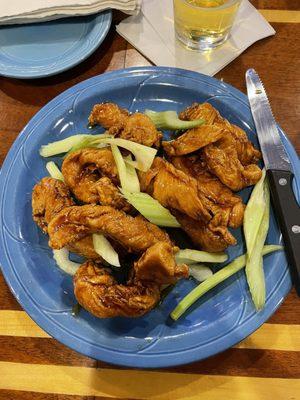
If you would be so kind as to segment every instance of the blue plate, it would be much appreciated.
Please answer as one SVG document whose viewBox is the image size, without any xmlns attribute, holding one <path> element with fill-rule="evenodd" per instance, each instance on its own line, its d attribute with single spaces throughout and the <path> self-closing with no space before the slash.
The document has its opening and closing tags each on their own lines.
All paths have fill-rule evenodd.
<svg viewBox="0 0 300 400">
<path fill-rule="evenodd" d="M 0 75 L 15 78 L 20 78 L 25 79 L 47 77 L 64 71 L 80 63 L 96 50 L 103 41 L 107 34 L 111 24 L 112 16 L 111 9 L 99 14 L 90 16 L 71 18 L 66 18 L 48 22 L 23 25 L 4 26 L 0 27 Z"/>
<path fill-rule="evenodd" d="M 135 367 L 164 367 L 187 363 L 205 358 L 231 347 L 249 335 L 265 322 L 281 303 L 292 286 L 285 255 L 282 251 L 266 256 L 264 260 L 267 291 L 266 307 L 259 313 L 255 312 L 249 295 L 243 270 L 203 297 L 193 308 L 176 323 L 172 323 L 168 318 L 169 313 L 183 296 L 196 285 L 190 280 L 181 281 L 160 306 L 142 318 L 134 319 L 121 318 L 100 320 L 82 310 L 77 318 L 72 317 L 71 308 L 75 302 L 71 278 L 57 268 L 47 243 L 47 238 L 33 222 L 31 214 L 31 194 L 33 186 L 46 174 L 45 161 L 38 154 L 41 145 L 78 133 L 86 131 L 87 119 L 93 105 L 98 102 L 112 101 L 133 111 L 149 108 L 156 110 L 171 109 L 180 110 L 196 101 L 209 101 L 227 118 L 247 131 L 251 140 L 257 145 L 253 122 L 246 96 L 229 85 L 207 76 L 179 69 L 151 67 L 122 70 L 104 74 L 85 81 L 64 92 L 49 103 L 35 115 L 16 140 L 4 163 L 0 180 L 0 223 L 1 263 L 6 280 L 15 296 L 34 321 L 52 336 L 66 345 L 90 357 L 117 364 Z M 281 131 L 283 142 L 289 155 L 296 174 L 295 191 L 299 197 L 300 165 L 297 155 L 286 137 Z M 282 238 L 272 213 L 267 243 L 280 243 Z M 228 249 L 230 260 L 244 252 L 244 243 L 240 229 L 234 232 L 239 244 Z M 243 190 L 244 201 L 248 198 L 250 190 Z"/>
</svg>

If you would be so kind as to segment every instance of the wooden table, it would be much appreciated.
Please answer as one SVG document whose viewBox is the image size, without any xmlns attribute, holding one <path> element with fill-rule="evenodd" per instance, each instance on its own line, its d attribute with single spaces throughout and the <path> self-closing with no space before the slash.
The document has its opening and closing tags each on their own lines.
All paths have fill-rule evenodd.
<svg viewBox="0 0 300 400">
<path fill-rule="evenodd" d="M 200 399 L 213 400 L 223 398 L 230 400 L 295 400 L 300 398 L 300 302 L 293 289 L 280 308 L 266 324 L 240 345 L 205 361 L 166 370 L 142 371 L 121 369 L 85 357 L 69 349 L 47 335 L 25 313 L 12 295 L 0 273 L 0 399 L 61 400 L 81 400 L 117 398 L 122 399 Z M 258 0 L 253 2 L 270 22 L 277 32 L 275 36 L 256 43 L 216 76 L 245 92 L 244 74 L 247 67 L 253 67 L 258 71 L 266 85 L 276 118 L 299 152 L 300 148 L 299 120 L 300 110 L 300 1 L 284 0 Z M 148 61 L 117 34 L 113 27 L 102 45 L 89 59 L 71 70 L 52 78 L 28 81 L 0 78 L 0 161 L 2 161 L 19 132 L 38 110 L 59 93 L 79 82 L 103 72 L 127 67 L 149 65 Z M 115 22 L 125 17 L 116 13 Z"/>
</svg>

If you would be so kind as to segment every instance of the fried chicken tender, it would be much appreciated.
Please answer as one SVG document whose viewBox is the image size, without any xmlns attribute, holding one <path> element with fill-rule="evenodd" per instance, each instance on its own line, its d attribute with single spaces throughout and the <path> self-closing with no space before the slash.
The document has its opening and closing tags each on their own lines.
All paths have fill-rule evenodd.
<svg viewBox="0 0 300 400">
<path fill-rule="evenodd" d="M 123 198 L 116 185 L 119 185 L 119 181 L 117 167 L 115 163 L 113 155 L 110 149 L 106 148 L 97 149 L 93 148 L 86 148 L 70 153 L 64 160 L 62 167 L 62 172 L 66 183 L 71 189 L 77 199 L 85 203 L 108 205 L 129 212 L 132 208 L 127 201 Z"/>
<path fill-rule="evenodd" d="M 65 183 L 56 179 L 49 177 L 45 177 L 33 188 L 32 201 L 33 219 L 42 230 L 46 233 L 48 233 L 48 226 L 51 220 L 61 211 L 67 207 L 73 206 L 75 203 L 71 197 L 71 193 Z M 67 246 L 68 250 L 90 259 L 95 259 L 99 260 L 101 257 L 95 252 L 91 234 Z"/>
<path fill-rule="evenodd" d="M 56 215 L 63 209 L 67 207 L 71 206 L 75 204 L 71 197 L 71 193 L 65 183 L 56 179 L 49 177 L 45 177 L 38 183 L 34 186 L 32 194 L 32 207 L 33 219 L 42 230 L 46 233 L 48 232 L 48 225 L 55 215 Z"/>
<path fill-rule="evenodd" d="M 74 293 L 79 304 L 92 314 L 100 318 L 108 318 L 120 316 L 125 317 L 138 317 L 145 314 L 155 307 L 160 298 L 160 290 L 157 284 L 149 282 L 141 282 L 136 279 L 130 279 L 126 285 L 118 284 L 112 275 L 102 266 L 91 261 L 86 261 L 77 271 L 74 277 Z"/>
<path fill-rule="evenodd" d="M 204 103 L 200 104 L 198 103 L 194 103 L 189 107 L 187 108 L 179 114 L 179 118 L 183 120 L 186 120 L 191 121 L 189 120 L 203 119 L 205 120 L 207 125 L 212 125 L 215 123 L 222 123 L 223 119 L 217 110 L 209 103 Z"/>
<path fill-rule="evenodd" d="M 184 264 L 180 265 L 176 265 L 174 254 L 177 249 L 171 246 L 171 244 L 167 242 L 158 242 L 146 250 L 137 262 L 134 263 L 135 277 L 141 281 L 151 281 L 160 284 L 172 284 L 181 278 L 188 278 L 189 274 L 189 270 L 188 266 Z"/>
<path fill-rule="evenodd" d="M 89 122 L 93 125 L 98 124 L 106 128 L 111 135 L 145 145 L 150 147 L 152 146 L 159 147 L 162 136 L 162 133 L 158 131 L 149 117 L 141 113 L 135 113 L 130 115 L 127 110 L 120 108 L 115 104 L 111 103 L 104 103 L 95 105 L 89 118 Z"/>
<path fill-rule="evenodd" d="M 120 244 L 130 252 L 141 253 L 154 244 L 161 241 L 166 241 L 170 243 L 170 239 L 166 233 L 140 216 L 135 218 L 125 214 L 125 213 L 108 206 L 88 205 L 70 207 L 63 210 L 49 223 L 48 231 L 50 239 L 49 246 L 55 249 L 59 249 L 93 233 L 102 233 L 107 237 Z"/>
<path fill-rule="evenodd" d="M 245 132 L 239 127 L 235 125 L 231 124 L 224 118 L 223 123 L 225 127 L 230 133 L 229 135 L 225 135 L 222 141 L 222 146 L 224 147 L 232 146 L 236 148 L 238 158 L 240 162 L 244 167 L 250 164 L 256 164 L 261 158 L 261 154 L 259 150 L 255 149 L 253 145 L 249 140 Z"/>
<path fill-rule="evenodd" d="M 196 221 L 188 216 L 181 213 L 174 212 L 174 214 L 181 226 L 181 227 L 191 239 L 195 246 L 202 250 L 210 252 L 219 252 L 223 251 L 230 245 L 236 245 L 236 240 L 233 236 L 228 230 L 225 226 L 217 226 L 215 227 L 210 224 L 205 224 L 200 221 Z"/>
<path fill-rule="evenodd" d="M 178 156 L 188 154 L 196 151 L 206 146 L 211 143 L 218 141 L 223 135 L 223 125 L 205 125 L 207 124 L 188 130 L 183 134 L 176 139 L 171 141 L 163 141 L 162 144 L 165 152 L 170 156 Z"/>
<path fill-rule="evenodd" d="M 94 249 L 93 240 L 92 235 L 88 235 L 77 241 L 71 243 L 66 246 L 69 251 L 80 255 L 88 259 L 97 260 L 99 260 L 98 261 L 102 259 L 99 255 Z"/>
<path fill-rule="evenodd" d="M 123 129 L 114 129 L 114 127 L 108 132 L 112 133 L 116 137 L 136 142 L 150 147 L 153 146 L 158 148 L 162 137 L 162 133 L 158 131 L 153 123 L 149 117 L 144 114 L 138 113 L 134 113 L 128 117 L 124 124 Z"/>
<path fill-rule="evenodd" d="M 128 111 L 124 109 L 113 103 L 103 103 L 94 105 L 93 109 L 89 117 L 89 123 L 92 125 L 98 125 L 96 124 L 103 126 L 106 130 L 112 127 L 116 127 L 123 128 L 125 121 L 129 115 Z"/>
<path fill-rule="evenodd" d="M 197 181 L 192 177 L 177 169 L 170 163 L 158 157 L 156 157 L 149 171 L 139 173 L 140 182 L 142 191 L 146 192 L 151 195 L 163 205 L 164 207 L 177 210 L 184 213 L 197 220 L 202 220 L 206 222 L 210 220 L 211 216 L 205 207 L 198 195 Z"/>
<path fill-rule="evenodd" d="M 216 176 L 227 186 L 234 191 L 238 191 L 247 186 L 255 184 L 261 178 L 261 170 L 256 164 L 261 157 L 260 153 L 249 140 L 245 132 L 240 128 L 230 123 L 226 119 L 222 118 L 218 112 L 208 103 L 200 104 L 195 103 L 180 114 L 184 119 L 191 120 L 198 118 L 202 118 L 206 119 L 206 123 L 209 123 L 219 127 L 223 127 L 223 135 L 218 140 L 213 142 L 202 148 L 201 153 L 209 171 Z"/>
<path fill-rule="evenodd" d="M 195 156 L 175 157 L 170 160 L 174 166 L 187 174 L 192 176 L 197 180 L 199 196 L 210 212 L 213 216 L 213 221 L 210 222 L 218 225 L 229 226 L 233 228 L 236 228 L 242 225 L 245 206 L 242 202 L 242 199 L 236 195 L 218 179 L 218 178 L 207 171 L 206 166 L 198 155 L 193 155 Z"/>
<path fill-rule="evenodd" d="M 221 182 L 234 191 L 238 191 L 248 186 L 256 184 L 261 177 L 262 173 L 261 169 L 256 164 L 251 164 L 244 166 L 241 163 L 238 158 L 236 147 L 231 145 L 227 146 L 221 142 L 219 143 L 213 144 L 206 147 L 202 150 L 203 158 L 206 163 L 208 170 L 219 178 Z"/>
</svg>

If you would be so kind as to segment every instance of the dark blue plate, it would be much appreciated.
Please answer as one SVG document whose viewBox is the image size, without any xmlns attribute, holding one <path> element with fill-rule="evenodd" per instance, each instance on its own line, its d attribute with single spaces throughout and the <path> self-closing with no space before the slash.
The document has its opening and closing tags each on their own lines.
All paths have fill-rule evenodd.
<svg viewBox="0 0 300 400">
<path fill-rule="evenodd" d="M 9 77 L 26 79 L 33 78 L 40 78 L 56 74 L 66 70 L 78 64 L 84 60 L 98 48 L 105 38 L 110 28 L 113 13 L 109 10 L 95 15 L 72 18 L 66 18 L 48 22 L 19 25 L 0 26 L 0 75 Z"/>
<path fill-rule="evenodd" d="M 66 345 L 90 357 L 117 364 L 135 367 L 164 367 L 186 363 L 202 359 L 229 348 L 245 338 L 265 322 L 281 303 L 292 286 L 284 252 L 278 252 L 265 257 L 267 300 L 265 309 L 259 313 L 255 312 L 249 295 L 243 270 L 207 294 L 185 315 L 175 324 L 168 319 L 169 313 L 177 303 L 195 284 L 191 281 L 181 281 L 160 306 L 142 318 L 134 319 L 121 318 L 100 320 L 82 310 L 77 318 L 71 316 L 71 307 L 75 302 L 71 278 L 57 268 L 47 243 L 47 238 L 34 223 L 31 216 L 31 194 L 34 184 L 47 174 L 44 160 L 39 155 L 40 145 L 78 133 L 86 132 L 87 119 L 93 104 L 104 101 L 112 101 L 133 111 L 142 111 L 146 108 L 157 110 L 170 109 L 180 110 L 196 101 L 209 101 L 230 121 L 244 128 L 252 141 L 257 145 L 253 122 L 246 96 L 229 85 L 207 76 L 179 69 L 148 67 L 117 71 L 92 78 L 77 85 L 58 96 L 37 113 L 17 138 L 4 163 L 0 179 L 1 195 L 0 203 L 1 217 L 0 225 L 1 261 L 5 278 L 15 296 L 34 321 L 52 336 Z M 281 131 L 283 141 L 296 173 L 295 191 L 299 197 L 300 164 L 297 155 L 289 142 Z M 244 243 L 240 229 L 234 232 L 239 244 L 228 249 L 230 260 L 244 252 Z M 280 243 L 282 238 L 273 213 L 267 243 Z M 246 201 L 250 190 L 245 190 L 241 193 Z"/>
</svg>

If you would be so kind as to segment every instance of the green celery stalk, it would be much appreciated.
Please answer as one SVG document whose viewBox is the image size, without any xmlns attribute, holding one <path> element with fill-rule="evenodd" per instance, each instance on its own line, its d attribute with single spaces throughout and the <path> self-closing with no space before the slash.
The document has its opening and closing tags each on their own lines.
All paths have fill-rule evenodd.
<svg viewBox="0 0 300 400">
<path fill-rule="evenodd" d="M 88 134 L 77 134 L 58 141 L 53 142 L 46 145 L 41 146 L 40 151 L 40 155 L 43 157 L 48 157 L 60 154 L 69 152 L 70 150 L 76 146 L 80 146 L 81 143 L 86 140 L 93 140 L 98 139 L 101 137 L 110 137 L 109 135 L 105 134 L 92 135 Z"/>
<path fill-rule="evenodd" d="M 189 121 L 180 120 L 176 111 L 169 111 L 157 112 L 150 110 L 146 110 L 145 113 L 152 121 L 158 129 L 177 130 L 184 130 L 196 127 L 205 124 L 205 119 L 200 119 Z"/>
<path fill-rule="evenodd" d="M 140 186 L 138 177 L 136 171 L 136 169 L 130 165 L 126 164 L 124 159 L 119 149 L 116 145 L 111 145 L 111 148 L 114 159 L 116 164 L 121 185 L 122 188 L 129 191 L 130 192 L 140 192 Z"/>
<path fill-rule="evenodd" d="M 204 281 L 213 275 L 212 270 L 207 266 L 206 265 L 197 263 L 198 264 L 193 264 L 189 265 L 189 275 L 199 282 L 203 282 Z"/>
<path fill-rule="evenodd" d="M 264 168 L 262 172 L 262 176 L 260 180 L 255 185 L 248 202 L 245 210 L 244 217 L 243 226 L 246 243 L 247 251 L 249 256 L 250 256 L 255 244 L 256 238 L 265 210 L 265 203 L 264 192 L 263 187 L 266 173 Z"/>
<path fill-rule="evenodd" d="M 50 176 L 55 179 L 60 180 L 64 182 L 64 178 L 61 172 L 57 166 L 53 161 L 51 161 L 46 164 L 46 168 Z"/>
<path fill-rule="evenodd" d="M 164 207 L 156 200 L 149 195 L 141 192 L 137 193 L 132 193 L 122 188 L 121 192 L 129 203 L 135 208 L 149 221 L 156 225 L 161 226 L 170 227 L 174 227 L 178 228 L 180 225 L 174 216 Z"/>
<path fill-rule="evenodd" d="M 104 235 L 100 234 L 93 234 L 92 236 L 94 248 L 96 253 L 100 255 L 103 259 L 111 265 L 118 267 L 120 267 L 120 263 L 118 254 L 114 249 L 110 243 L 105 237 Z"/>
<path fill-rule="evenodd" d="M 176 261 L 179 265 L 180 263 L 185 264 L 194 264 L 200 262 L 222 263 L 226 261 L 227 261 L 228 257 L 227 254 L 223 253 L 210 253 L 208 252 L 191 249 L 182 249 L 175 255 Z"/>
<path fill-rule="evenodd" d="M 202 296 L 217 285 L 236 273 L 246 266 L 246 255 L 244 254 L 237 258 L 229 264 L 217 272 L 200 284 L 195 288 L 186 296 L 182 299 L 170 315 L 173 320 L 178 320 L 182 314 L 183 314 Z M 272 252 L 283 249 L 283 247 L 279 245 L 267 245 L 263 247 L 262 255 L 266 255 Z"/>
<path fill-rule="evenodd" d="M 157 149 L 150 147 L 131 141 L 119 138 L 102 138 L 97 140 L 99 144 L 105 143 L 112 145 L 116 145 L 119 147 L 125 148 L 133 154 L 136 160 L 137 161 L 130 161 L 129 163 L 139 170 L 145 172 L 149 170 L 157 153 Z"/>
<path fill-rule="evenodd" d="M 266 295 L 265 282 L 264 272 L 263 267 L 263 261 L 262 252 L 269 228 L 270 202 L 270 196 L 269 189 L 267 181 L 265 181 L 263 189 L 265 201 L 265 208 L 264 213 L 256 238 L 254 247 L 250 255 L 247 255 L 247 261 L 245 270 L 249 287 L 253 302 L 255 306 L 256 310 L 260 310 L 264 307 Z"/>
</svg>

